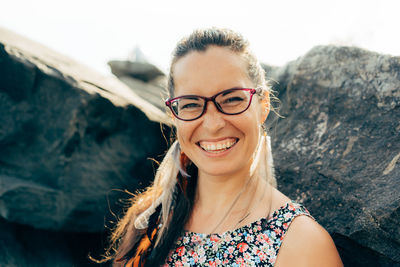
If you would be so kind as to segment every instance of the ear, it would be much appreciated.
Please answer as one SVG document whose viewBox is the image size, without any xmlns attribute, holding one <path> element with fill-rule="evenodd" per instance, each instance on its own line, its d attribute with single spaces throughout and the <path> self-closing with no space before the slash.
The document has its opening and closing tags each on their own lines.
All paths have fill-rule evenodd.
<svg viewBox="0 0 400 267">
<path fill-rule="evenodd" d="M 270 111 L 270 100 L 269 91 L 264 91 L 263 97 L 261 101 L 261 105 L 262 109 L 261 114 L 261 122 L 264 123 L 267 118 Z"/>
</svg>

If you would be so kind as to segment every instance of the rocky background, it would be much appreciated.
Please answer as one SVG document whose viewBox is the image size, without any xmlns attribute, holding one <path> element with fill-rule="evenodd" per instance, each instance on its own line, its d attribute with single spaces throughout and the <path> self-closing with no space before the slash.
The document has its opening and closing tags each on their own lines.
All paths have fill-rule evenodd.
<svg viewBox="0 0 400 267">
<path fill-rule="evenodd" d="M 88 259 L 88 254 L 98 258 L 106 245 L 108 230 L 124 208 L 130 195 L 125 191 L 134 192 L 150 183 L 157 165 L 148 158 L 161 159 L 168 146 L 170 133 L 169 120 L 165 114 L 161 96 L 163 82 L 165 78 L 160 70 L 140 59 L 132 62 L 114 61 L 108 63 L 118 78 L 103 77 L 69 58 L 6 30 L 0 28 L 0 266 L 106 266 L 110 264 L 95 264 Z M 400 266 L 400 58 L 378 54 L 353 47 L 320 46 L 282 67 L 264 66 L 281 103 L 279 113 L 283 118 L 272 114 L 267 122 L 273 143 L 273 151 L 279 189 L 292 198 L 304 203 L 317 220 L 330 232 L 346 266 Z"/>
</svg>

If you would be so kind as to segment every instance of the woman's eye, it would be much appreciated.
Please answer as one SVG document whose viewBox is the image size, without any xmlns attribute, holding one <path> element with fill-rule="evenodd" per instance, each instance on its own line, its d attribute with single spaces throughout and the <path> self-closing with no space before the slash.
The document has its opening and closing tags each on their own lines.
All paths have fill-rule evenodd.
<svg viewBox="0 0 400 267">
<path fill-rule="evenodd" d="M 180 107 L 181 110 L 186 109 L 197 108 L 201 106 L 197 103 L 188 103 L 183 105 Z"/>
<path fill-rule="evenodd" d="M 230 97 L 232 98 L 225 99 L 223 102 L 223 104 L 226 104 L 238 102 L 241 102 L 245 99 L 238 97 Z"/>
</svg>

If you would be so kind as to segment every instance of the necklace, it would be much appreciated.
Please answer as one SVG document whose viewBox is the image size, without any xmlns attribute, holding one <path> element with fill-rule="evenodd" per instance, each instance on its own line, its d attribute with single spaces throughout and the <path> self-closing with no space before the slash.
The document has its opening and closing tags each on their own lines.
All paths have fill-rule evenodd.
<svg viewBox="0 0 400 267">
<path fill-rule="evenodd" d="M 253 178 L 253 176 L 251 176 L 241 190 L 237 195 L 230 206 L 217 224 L 209 233 L 210 234 L 201 234 L 193 233 L 196 235 L 201 238 L 193 242 L 194 247 L 191 248 L 195 251 L 198 251 L 198 249 L 202 244 L 203 246 L 203 241 L 209 238 L 214 242 L 213 247 L 214 249 L 218 249 L 222 243 L 224 239 L 222 238 L 223 234 L 218 238 L 214 235 L 219 235 L 214 233 L 216 232 L 216 231 L 220 226 L 226 219 L 239 199 L 240 197 L 247 188 Z M 245 213 L 236 224 L 235 223 L 234 229 L 241 223 L 250 215 L 249 208 L 251 204 L 253 201 L 255 194 L 252 194 L 252 197 L 250 201 L 245 210 Z"/>
<path fill-rule="evenodd" d="M 259 180 L 258 179 L 254 192 L 250 195 L 252 196 L 245 209 L 245 212 L 241 219 L 239 220 L 233 228 L 233 229 L 237 229 L 242 222 L 251 214 L 250 207 L 252 206 L 254 198 L 257 194 L 258 184 L 259 184 Z"/>
<path fill-rule="evenodd" d="M 215 230 L 220 226 L 232 209 L 240 197 L 246 189 L 248 185 L 251 182 L 252 176 L 246 183 L 242 189 L 236 197 L 232 203 L 230 207 L 219 222 L 213 229 L 209 234 L 201 234 L 193 233 L 200 237 L 200 239 L 194 242 L 194 250 L 196 250 L 203 242 L 206 238 L 211 238 L 214 243 L 213 245 L 214 249 L 219 248 L 223 240 L 223 236 L 225 233 L 221 235 L 215 233 Z M 256 188 L 252 195 L 251 199 L 246 207 L 244 216 L 236 223 L 233 229 L 236 230 L 239 225 L 252 213 L 249 210 L 249 208 L 253 202 L 256 195 L 258 186 L 260 181 L 257 182 Z M 268 190 L 263 190 L 263 193 L 259 201 L 264 201 L 265 195 L 269 190 L 269 197 L 267 213 L 265 217 L 267 221 L 270 217 L 270 213 L 272 204 L 272 186 L 268 184 Z M 214 235 L 219 235 L 220 237 L 218 238 Z M 227 231 L 227 233 L 231 231 Z"/>
<path fill-rule="evenodd" d="M 238 194 L 232 203 L 229 208 L 221 219 L 215 227 L 211 230 L 209 234 L 213 234 L 224 221 L 231 211 L 242 194 L 247 188 L 254 175 L 252 176 L 251 176 Z M 235 227 L 239 224 L 246 218 L 251 214 L 249 213 L 247 213 L 244 217 L 239 220 L 239 221 L 235 226 Z M 248 206 L 246 210 L 248 210 Z M 254 198 L 254 195 L 253 196 Z"/>
</svg>

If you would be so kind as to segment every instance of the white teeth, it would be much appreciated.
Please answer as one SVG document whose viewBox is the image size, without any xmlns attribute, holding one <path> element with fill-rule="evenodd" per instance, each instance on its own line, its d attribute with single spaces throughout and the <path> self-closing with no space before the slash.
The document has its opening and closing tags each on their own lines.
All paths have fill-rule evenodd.
<svg viewBox="0 0 400 267">
<path fill-rule="evenodd" d="M 221 143 L 211 144 L 205 144 L 200 142 L 199 144 L 202 149 L 208 152 L 218 153 L 226 150 L 233 146 L 237 141 L 238 140 L 230 139 Z"/>
</svg>

